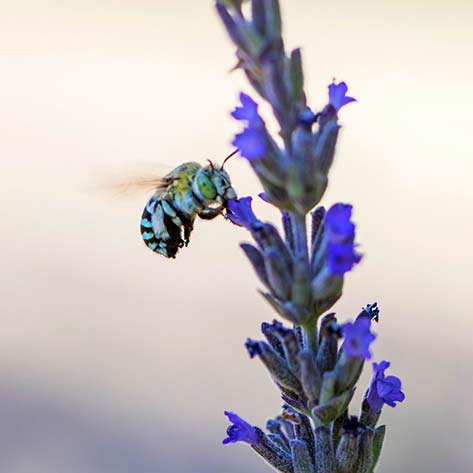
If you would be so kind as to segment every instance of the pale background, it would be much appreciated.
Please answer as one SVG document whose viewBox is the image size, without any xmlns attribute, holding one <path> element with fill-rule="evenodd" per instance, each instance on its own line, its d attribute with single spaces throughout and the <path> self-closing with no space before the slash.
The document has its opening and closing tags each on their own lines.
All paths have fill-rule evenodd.
<svg viewBox="0 0 473 473">
<path fill-rule="evenodd" d="M 247 336 L 257 337 L 261 321 L 273 316 L 256 292 L 258 284 L 237 244 L 249 236 L 223 220 L 197 223 L 190 247 L 172 262 L 147 251 L 139 239 L 138 222 L 148 194 L 119 197 L 96 190 L 106 174 L 133 177 L 143 165 L 160 173 L 186 160 L 222 159 L 231 149 L 229 142 L 239 127 L 228 117 L 240 90 L 251 91 L 239 73 L 226 73 L 234 65 L 233 51 L 209 1 L 2 0 L 0 23 L 1 289 L 0 370 L 0 473 L 80 473 L 263 472 L 271 470 L 246 446 L 220 446 L 227 424 L 221 412 L 230 408 L 259 426 L 278 411 L 280 398 L 258 362 L 249 360 L 242 345 Z M 342 320 L 353 317 L 362 305 L 377 299 L 382 309 L 374 358 L 392 360 L 392 373 L 403 378 L 407 400 L 402 406 L 384 411 L 388 434 L 379 473 L 460 473 L 473 470 L 472 350 L 471 294 L 472 176 L 473 1 L 296 1 L 282 0 L 288 46 L 303 46 L 310 103 L 316 109 L 327 103 L 326 87 L 334 77 L 347 82 L 358 103 L 342 110 L 343 131 L 325 205 L 340 200 L 353 203 L 365 260 L 348 278 L 344 298 L 335 307 Z M 241 196 L 261 191 L 246 162 L 235 158 L 227 167 Z M 277 219 L 276 211 L 259 203 L 257 209 L 262 218 Z"/>
</svg>

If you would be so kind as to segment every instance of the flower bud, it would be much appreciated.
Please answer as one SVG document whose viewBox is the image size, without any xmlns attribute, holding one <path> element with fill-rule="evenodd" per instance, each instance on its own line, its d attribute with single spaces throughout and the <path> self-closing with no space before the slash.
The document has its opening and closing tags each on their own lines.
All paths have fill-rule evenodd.
<svg viewBox="0 0 473 473">
<path fill-rule="evenodd" d="M 313 261 L 315 255 L 316 255 L 322 241 L 324 227 L 323 222 L 325 214 L 325 209 L 323 206 L 319 206 L 311 212 L 311 257 Z"/>
<path fill-rule="evenodd" d="M 291 217 L 289 213 L 283 211 L 282 214 L 282 218 L 281 218 L 284 231 L 285 237 L 286 246 L 293 252 L 294 250 L 294 240 Z"/>
<path fill-rule="evenodd" d="M 321 377 L 314 360 L 312 352 L 305 351 L 300 353 L 299 357 L 301 369 L 301 381 L 304 393 L 312 406 L 317 405 L 319 401 L 321 385 Z"/>
<path fill-rule="evenodd" d="M 286 328 L 280 323 L 276 323 L 276 327 L 275 334 L 278 338 L 280 342 L 283 349 L 285 359 L 286 359 L 292 372 L 299 377 L 300 371 L 299 354 L 300 348 L 293 330 Z"/>
<path fill-rule="evenodd" d="M 292 302 L 286 302 L 280 301 L 271 294 L 260 291 L 261 294 L 280 315 L 284 318 L 292 322 L 297 325 L 301 325 L 307 322 L 312 316 L 312 314 L 307 308 L 294 305 Z"/>
<path fill-rule="evenodd" d="M 368 428 L 359 436 L 358 443 L 358 452 L 359 452 L 355 470 L 358 473 L 371 473 L 374 459 L 373 454 L 373 440 L 374 432 Z"/>
<path fill-rule="evenodd" d="M 299 413 L 299 417 L 300 419 L 299 423 L 295 425 L 295 433 L 297 439 L 303 441 L 306 445 L 309 451 L 311 459 L 313 460 L 315 456 L 315 445 L 314 432 L 312 427 L 311 422 L 308 417 L 304 415 Z"/>
<path fill-rule="evenodd" d="M 268 433 L 270 434 L 267 434 L 268 439 L 270 440 L 284 451 L 290 454 L 290 451 L 284 441 L 281 437 L 280 435 L 276 434 Z"/>
<path fill-rule="evenodd" d="M 302 388 L 298 380 L 291 371 L 286 361 L 279 355 L 266 343 L 262 341 L 256 341 L 248 339 L 245 345 L 251 357 L 258 356 L 265 365 L 273 379 L 276 383 L 290 390 L 297 392 Z"/>
<path fill-rule="evenodd" d="M 274 248 L 266 248 L 263 254 L 264 256 L 265 266 L 270 287 L 278 299 L 285 301 L 290 298 L 292 281 L 292 261 L 291 264 L 283 258 L 280 252 Z"/>
<path fill-rule="evenodd" d="M 331 313 L 322 318 L 320 332 L 320 344 L 316 359 L 318 368 L 321 374 L 322 373 L 333 370 L 335 366 L 337 358 L 338 349 L 339 329 L 336 320 L 335 314 Z"/>
<path fill-rule="evenodd" d="M 263 334 L 266 338 L 268 342 L 271 346 L 278 354 L 284 358 L 284 353 L 283 348 L 276 334 L 278 328 L 277 327 L 280 323 L 274 320 L 272 324 L 265 322 L 261 323 L 261 330 Z"/>
<path fill-rule="evenodd" d="M 315 429 L 315 463 L 317 466 L 317 473 L 334 473 L 336 470 L 335 456 L 332 441 L 330 430 L 325 426 L 320 426 Z"/>
<path fill-rule="evenodd" d="M 294 473 L 316 473 L 309 451 L 306 444 L 299 440 L 291 440 L 291 447 L 292 455 L 293 469 Z"/>
<path fill-rule="evenodd" d="M 334 371 L 336 378 L 336 392 L 342 392 L 353 387 L 358 380 L 362 370 L 364 361 L 363 358 L 346 356 L 346 352 L 342 354 L 338 360 Z"/>
<path fill-rule="evenodd" d="M 316 142 L 314 148 L 314 153 L 317 165 L 317 171 L 323 176 L 327 176 L 332 165 L 335 153 L 336 144 L 340 127 L 336 121 L 329 121 L 326 125 L 321 128 L 316 136 Z"/>
<path fill-rule="evenodd" d="M 324 402 L 321 399 L 321 404 L 313 409 L 312 408 L 312 413 L 320 422 L 324 424 L 328 424 L 334 420 L 342 414 L 347 408 L 353 396 L 355 390 L 354 388 L 343 392 L 343 393 Z M 324 379 L 325 382 L 325 376 Z"/>
<path fill-rule="evenodd" d="M 271 434 L 276 436 L 280 438 L 284 445 L 283 449 L 288 450 L 289 452 L 290 448 L 289 440 L 286 435 L 283 431 L 281 425 L 281 423 L 277 420 L 273 419 L 269 419 L 267 422 L 266 427 L 267 429 Z"/>
<path fill-rule="evenodd" d="M 272 441 L 258 428 L 255 428 L 259 443 L 251 446 L 256 452 L 272 466 L 283 473 L 293 473 L 292 462 L 291 456 L 287 452 Z"/>
<path fill-rule="evenodd" d="M 336 454 L 337 464 L 339 469 L 338 473 L 351 473 L 355 471 L 355 466 L 358 460 L 358 439 L 360 434 L 364 431 L 365 427 L 359 423 L 355 415 L 344 420 L 342 428 L 342 434 L 337 447 Z"/>
<path fill-rule="evenodd" d="M 253 268 L 261 282 L 267 287 L 269 287 L 268 277 L 263 256 L 257 248 L 252 245 L 247 243 L 240 244 L 240 246 L 249 260 L 253 267 Z"/>
</svg>

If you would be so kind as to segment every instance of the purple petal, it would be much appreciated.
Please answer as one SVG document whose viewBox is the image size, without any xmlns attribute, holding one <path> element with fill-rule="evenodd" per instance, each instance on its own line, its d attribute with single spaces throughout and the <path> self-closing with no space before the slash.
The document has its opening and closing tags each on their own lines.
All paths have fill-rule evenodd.
<svg viewBox="0 0 473 473">
<path fill-rule="evenodd" d="M 345 82 L 342 82 L 338 84 L 333 83 L 328 86 L 329 90 L 329 102 L 335 109 L 338 112 L 339 109 L 345 105 L 356 100 L 355 98 L 347 96 L 346 95 L 348 88 Z"/>
<path fill-rule="evenodd" d="M 252 225 L 258 221 L 258 220 L 252 209 L 252 197 L 248 196 L 249 197 L 243 197 L 237 200 L 230 200 L 228 203 L 227 216 L 235 225 L 242 226 L 246 228 L 250 229 Z"/>
<path fill-rule="evenodd" d="M 263 131 L 256 129 L 247 128 L 241 133 L 236 135 L 232 143 L 232 145 L 239 149 L 242 156 L 249 160 L 254 160 L 263 158 L 266 154 L 267 148 L 265 135 Z"/>
<path fill-rule="evenodd" d="M 258 106 L 256 102 L 247 95 L 243 93 L 240 94 L 241 107 L 236 107 L 234 111 L 231 113 L 232 117 L 238 120 L 247 120 L 250 127 L 256 127 L 262 124 L 262 120 L 258 113 Z"/>
<path fill-rule="evenodd" d="M 225 411 L 224 414 L 229 420 L 233 424 L 228 427 L 227 432 L 228 437 L 222 441 L 223 444 L 234 443 L 241 441 L 250 444 L 258 444 L 259 442 L 257 434 L 255 428 L 241 418 L 233 412 Z"/>
</svg>

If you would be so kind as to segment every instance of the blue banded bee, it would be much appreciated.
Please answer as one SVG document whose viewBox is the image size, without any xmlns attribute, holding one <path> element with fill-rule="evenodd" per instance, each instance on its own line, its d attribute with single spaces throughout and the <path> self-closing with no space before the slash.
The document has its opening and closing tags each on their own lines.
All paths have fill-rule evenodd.
<svg viewBox="0 0 473 473">
<path fill-rule="evenodd" d="M 217 166 L 210 161 L 208 166 L 202 166 L 195 162 L 184 163 L 159 180 L 155 180 L 155 192 L 146 205 L 142 215 L 140 228 L 142 237 L 148 248 L 168 258 L 175 258 L 176 254 L 181 247 L 188 245 L 196 216 L 208 220 L 215 218 L 225 210 L 229 200 L 235 200 L 237 196 L 231 184 L 229 175 L 223 168 L 226 161 L 238 151 L 237 149 L 225 159 L 221 167 Z"/>
</svg>

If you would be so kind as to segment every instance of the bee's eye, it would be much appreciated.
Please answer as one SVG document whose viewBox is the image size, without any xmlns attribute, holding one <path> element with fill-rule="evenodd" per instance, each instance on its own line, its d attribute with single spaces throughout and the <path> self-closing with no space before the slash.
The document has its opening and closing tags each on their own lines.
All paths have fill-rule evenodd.
<svg viewBox="0 0 473 473">
<path fill-rule="evenodd" d="M 197 175 L 197 184 L 199 191 L 204 198 L 208 200 L 215 199 L 217 195 L 217 191 L 214 185 L 208 177 L 203 174 Z"/>
</svg>

